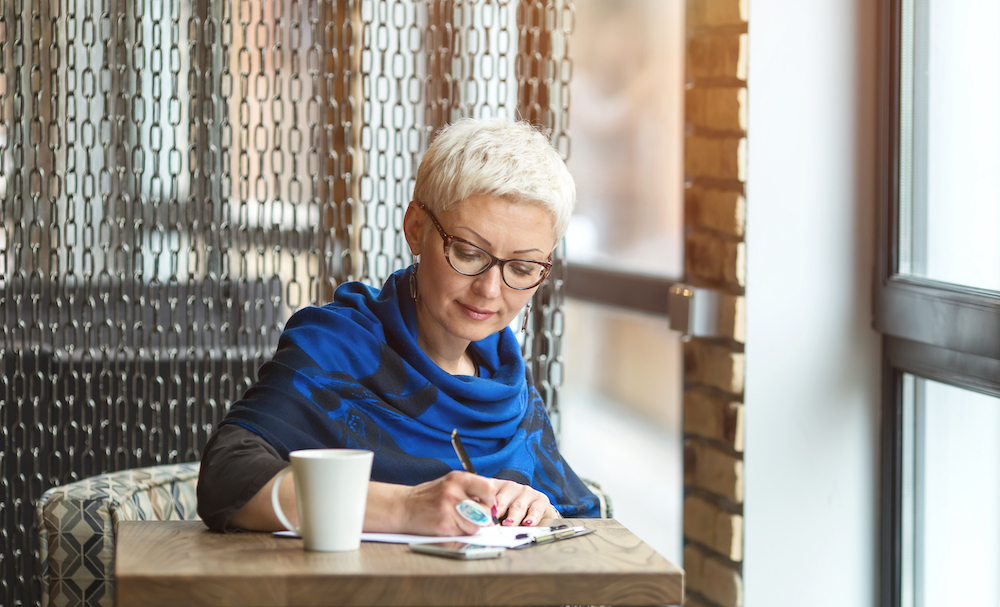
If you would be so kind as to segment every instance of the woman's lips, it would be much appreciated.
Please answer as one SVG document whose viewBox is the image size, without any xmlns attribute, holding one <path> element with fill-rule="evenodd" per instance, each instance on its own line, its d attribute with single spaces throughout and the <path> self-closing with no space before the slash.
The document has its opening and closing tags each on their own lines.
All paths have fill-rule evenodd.
<svg viewBox="0 0 1000 607">
<path fill-rule="evenodd" d="M 496 312 L 491 310 L 483 309 L 465 304 L 460 303 L 461 307 L 468 317 L 474 320 L 479 321 L 487 320 L 496 314 Z"/>
</svg>

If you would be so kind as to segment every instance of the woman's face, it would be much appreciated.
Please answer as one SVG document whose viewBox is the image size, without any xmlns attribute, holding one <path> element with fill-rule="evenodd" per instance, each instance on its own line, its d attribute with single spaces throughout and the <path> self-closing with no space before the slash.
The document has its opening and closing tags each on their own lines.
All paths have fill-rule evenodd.
<svg viewBox="0 0 1000 607">
<path fill-rule="evenodd" d="M 464 276 L 453 269 L 445 257 L 442 237 L 433 225 L 427 213 L 411 203 L 406 213 L 403 227 L 412 253 L 419 255 L 417 313 L 419 339 L 438 353 L 465 351 L 469 342 L 479 340 L 499 331 L 511 322 L 537 289 L 514 290 L 502 281 L 500 265 L 495 265 L 484 273 L 476 276 Z M 512 203 L 504 199 L 488 196 L 473 196 L 436 215 L 440 224 L 447 234 L 470 241 L 499 258 L 508 259 L 516 258 L 546 261 L 555 247 L 552 218 L 546 210 L 534 205 Z"/>
</svg>

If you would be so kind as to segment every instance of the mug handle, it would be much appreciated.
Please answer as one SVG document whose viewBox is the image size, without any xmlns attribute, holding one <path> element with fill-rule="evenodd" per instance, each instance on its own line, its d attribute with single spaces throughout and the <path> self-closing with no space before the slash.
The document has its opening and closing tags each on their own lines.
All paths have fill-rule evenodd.
<svg viewBox="0 0 1000 607">
<path fill-rule="evenodd" d="M 279 521 L 284 525 L 286 529 L 295 533 L 301 535 L 300 529 L 291 524 L 282 509 L 278 498 L 279 492 L 279 487 L 284 476 L 293 471 L 292 467 L 288 466 L 276 475 L 271 494 L 272 507 Z"/>
</svg>

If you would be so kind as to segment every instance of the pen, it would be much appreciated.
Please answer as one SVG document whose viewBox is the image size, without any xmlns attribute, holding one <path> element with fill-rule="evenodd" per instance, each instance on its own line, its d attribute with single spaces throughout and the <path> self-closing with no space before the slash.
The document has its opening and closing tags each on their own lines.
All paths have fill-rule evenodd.
<svg viewBox="0 0 1000 607">
<path fill-rule="evenodd" d="M 461 441 L 456 428 L 451 435 L 451 441 L 455 451 L 459 458 L 464 469 L 469 473 L 476 474 L 475 469 Z M 462 516 L 478 524 L 484 524 L 478 521 L 478 517 L 474 520 L 473 516 L 470 516 L 469 507 L 474 506 L 478 508 L 485 508 L 471 500 L 464 500 L 459 506 L 459 511 Z M 497 512 L 495 504 L 491 510 L 491 518 L 494 524 L 499 524 Z"/>
<path fill-rule="evenodd" d="M 477 474 L 470 459 L 466 452 L 456 429 L 454 429 L 451 435 L 451 441 L 455 451 L 459 458 L 465 471 L 473 474 Z"/>
</svg>

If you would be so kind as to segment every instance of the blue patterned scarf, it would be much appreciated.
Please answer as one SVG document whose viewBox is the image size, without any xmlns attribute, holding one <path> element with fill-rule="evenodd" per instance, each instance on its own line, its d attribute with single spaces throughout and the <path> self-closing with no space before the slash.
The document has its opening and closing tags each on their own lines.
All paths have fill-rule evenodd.
<svg viewBox="0 0 1000 607">
<path fill-rule="evenodd" d="M 330 447 L 371 449 L 375 454 L 371 480 L 412 485 L 435 479 L 462 468 L 449 439 L 456 427 L 478 474 L 525 483 L 546 494 L 563 517 L 599 517 L 598 501 L 561 457 L 542 401 L 523 362 L 518 342 L 509 328 L 470 345 L 479 370 L 478 377 L 449 375 L 432 362 L 417 345 L 416 309 L 407 289 L 411 268 L 393 273 L 380 291 L 356 282 L 345 283 L 336 290 L 333 303 L 299 310 L 289 319 L 272 360 L 261 367 L 257 383 L 234 405 L 223 423 L 236 423 L 262 436 L 285 458 L 295 449 Z"/>
</svg>

